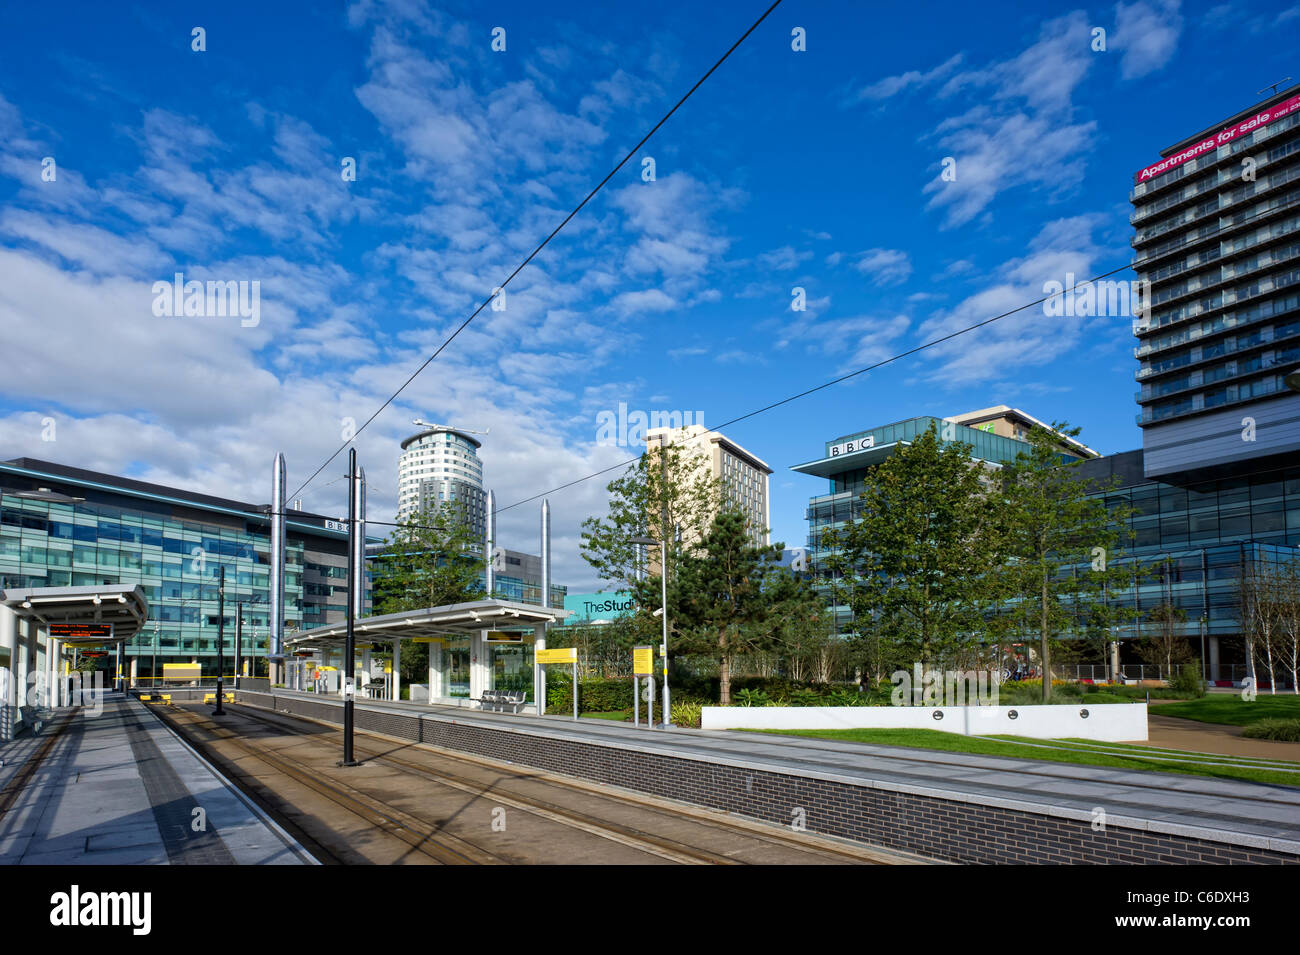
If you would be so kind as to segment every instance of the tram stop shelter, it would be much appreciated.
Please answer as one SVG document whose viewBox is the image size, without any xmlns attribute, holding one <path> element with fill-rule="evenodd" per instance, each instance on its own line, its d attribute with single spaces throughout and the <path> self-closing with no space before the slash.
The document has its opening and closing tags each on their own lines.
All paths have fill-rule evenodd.
<svg viewBox="0 0 1300 955">
<path fill-rule="evenodd" d="M 143 628 L 149 608 L 142 585 L 92 585 L 6 589 L 0 592 L 0 739 L 10 739 L 20 726 L 24 706 L 46 706 L 60 701 L 53 693 L 40 692 L 35 700 L 28 697 L 39 688 L 47 691 L 64 685 L 70 666 L 69 650 L 114 647 L 119 653 L 115 666 L 120 672 L 120 648 Z"/>
<path fill-rule="evenodd" d="M 383 689 L 366 695 L 400 701 L 401 641 L 428 644 L 428 686 L 411 686 L 411 702 L 469 706 L 482 698 L 484 690 L 523 692 L 531 704 L 545 699 L 545 673 L 536 663 L 536 651 L 546 647 L 546 628 L 571 615 L 573 611 L 519 602 L 489 599 L 359 618 L 354 621 L 354 636 L 361 660 L 357 670 L 359 689 L 383 682 Z M 312 683 L 312 674 L 324 671 L 330 678 L 320 683 L 331 692 L 342 693 L 341 682 L 336 675 L 344 668 L 346 624 L 332 624 L 285 636 L 286 673 L 290 688 L 305 691 Z M 373 671 L 372 650 L 392 652 L 390 671 L 382 674 Z"/>
</svg>

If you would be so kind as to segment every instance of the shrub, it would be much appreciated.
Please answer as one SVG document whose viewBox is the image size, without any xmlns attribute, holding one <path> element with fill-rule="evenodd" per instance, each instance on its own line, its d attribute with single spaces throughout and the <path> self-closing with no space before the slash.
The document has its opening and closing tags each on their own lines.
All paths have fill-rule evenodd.
<svg viewBox="0 0 1300 955">
<path fill-rule="evenodd" d="M 1204 682 L 1201 677 L 1199 660 L 1182 667 L 1169 684 L 1170 689 L 1193 698 L 1203 697 L 1206 692 Z"/>
<path fill-rule="evenodd" d="M 701 724 L 702 708 L 699 703 L 689 702 L 680 702 L 671 704 L 671 711 L 672 723 L 678 726 L 694 728 L 699 728 Z"/>
<path fill-rule="evenodd" d="M 629 678 L 617 679 L 602 679 L 598 678 L 579 681 L 579 712 L 609 712 L 633 709 L 632 682 Z M 571 680 L 551 678 L 547 682 L 547 712 L 560 713 L 572 713 Z"/>
<path fill-rule="evenodd" d="M 1241 735 L 1248 738 L 1292 742 L 1300 742 L 1300 718 L 1267 718 L 1245 725 Z"/>
<path fill-rule="evenodd" d="M 768 694 L 760 690 L 744 688 L 737 691 L 734 695 L 734 705 L 750 707 L 771 705 L 771 699 Z"/>
</svg>

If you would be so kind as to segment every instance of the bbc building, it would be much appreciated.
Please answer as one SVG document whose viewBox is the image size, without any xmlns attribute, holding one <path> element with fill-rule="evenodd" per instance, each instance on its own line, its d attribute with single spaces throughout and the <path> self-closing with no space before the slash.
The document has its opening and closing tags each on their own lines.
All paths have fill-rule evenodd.
<svg viewBox="0 0 1300 955">
<path fill-rule="evenodd" d="M 1134 266 L 1146 302 L 1134 323 L 1141 449 L 1103 457 L 1083 447 L 1062 450 L 1080 460 L 1078 474 L 1105 490 L 1107 505 L 1131 509 L 1131 540 L 1125 560 L 1164 569 L 1126 592 L 1109 595 L 1116 606 L 1133 611 L 1130 623 L 1114 634 L 1122 642 L 1148 635 L 1150 610 L 1170 604 L 1182 610 L 1181 634 L 1200 646 L 1210 679 L 1239 682 L 1246 674 L 1240 582 L 1250 568 L 1300 557 L 1300 85 L 1282 91 L 1163 150 L 1161 159 L 1136 172 L 1132 191 Z M 997 467 L 1016 458 L 1033 418 L 1001 406 L 948 419 L 918 418 L 830 440 L 822 457 L 793 470 L 829 479 L 831 492 L 809 500 L 809 569 L 828 595 L 824 532 L 856 517 L 865 472 L 932 425 L 973 448 L 972 457 Z M 839 629 L 851 626 L 847 607 L 835 607 Z"/>
</svg>

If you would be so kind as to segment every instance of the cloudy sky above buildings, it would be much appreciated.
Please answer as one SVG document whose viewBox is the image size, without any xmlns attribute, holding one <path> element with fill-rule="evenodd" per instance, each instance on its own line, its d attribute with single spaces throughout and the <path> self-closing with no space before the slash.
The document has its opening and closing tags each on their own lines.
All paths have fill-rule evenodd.
<svg viewBox="0 0 1300 955">
<path fill-rule="evenodd" d="M 31 456 L 254 501 L 268 501 L 272 456 L 285 451 L 292 492 L 403 383 L 761 13 L 766 3 L 674 3 L 613 8 L 585 3 L 428 3 L 412 0 L 286 5 L 235 2 L 10 8 L 0 50 L 0 320 L 0 457 Z M 485 481 L 497 494 L 504 545 L 535 551 L 538 504 L 507 506 L 626 460 L 638 450 L 597 442 L 602 411 L 692 411 L 712 426 L 1042 296 L 1045 283 L 1105 273 L 1131 260 L 1128 194 L 1134 171 L 1159 159 L 1159 150 L 1259 100 L 1256 91 L 1295 73 L 1300 4 L 1148 1 L 1102 5 L 904 3 L 882 11 L 857 3 L 785 1 L 507 289 L 504 310 L 485 310 L 355 441 L 370 483 L 371 518 L 393 519 L 399 443 L 416 417 L 483 430 Z M 1084 427 L 1083 440 L 1106 454 L 1140 446 L 1129 316 L 1049 317 L 1038 307 L 726 429 L 729 436 L 771 464 L 773 539 L 804 543 L 803 505 L 824 483 L 789 471 L 838 436 L 920 414 L 948 415 L 1001 403 Z M 258 281 L 261 319 L 155 315 L 153 286 L 179 272 L 188 280 Z M 577 552 L 580 520 L 603 510 L 605 475 L 552 494 L 556 579 L 580 591 L 596 584 Z M 341 456 L 300 493 L 310 511 L 343 514 Z M 792 311 L 792 289 L 805 289 L 806 310 Z M 791 49 L 795 27 L 806 32 L 806 51 Z"/>
</svg>

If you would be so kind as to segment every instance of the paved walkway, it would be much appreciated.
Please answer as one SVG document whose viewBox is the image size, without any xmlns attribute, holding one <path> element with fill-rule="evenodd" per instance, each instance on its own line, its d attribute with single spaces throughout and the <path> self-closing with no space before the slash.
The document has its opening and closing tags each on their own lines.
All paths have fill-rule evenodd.
<svg viewBox="0 0 1300 955">
<path fill-rule="evenodd" d="M 0 864 L 306 864 L 313 861 L 299 846 L 137 702 L 118 693 L 108 693 L 99 716 L 91 716 L 85 708 L 61 711 L 38 737 L 23 737 L 0 748 L 0 790 L 20 779 L 52 733 L 58 734 L 0 819 Z M 60 733 L 61 717 L 68 719 Z"/>
<path fill-rule="evenodd" d="M 1153 709 L 1148 714 L 1149 738 L 1146 743 L 1151 746 L 1186 750 L 1198 752 L 1267 759 L 1300 761 L 1300 743 L 1294 743 L 1241 737 L 1242 726 L 1204 723 L 1177 717 L 1163 716 Z"/>
<path fill-rule="evenodd" d="M 427 718 L 492 725 L 513 731 L 798 775 L 807 775 L 889 790 L 902 791 L 1089 821 L 1100 807 L 1112 824 L 1300 854 L 1300 788 L 1177 774 L 1141 771 L 733 731 L 651 730 L 608 721 L 489 713 L 465 708 L 365 701 L 357 706 L 380 711 L 427 714 Z M 279 695 L 337 704 L 337 698 L 277 691 Z"/>
</svg>

